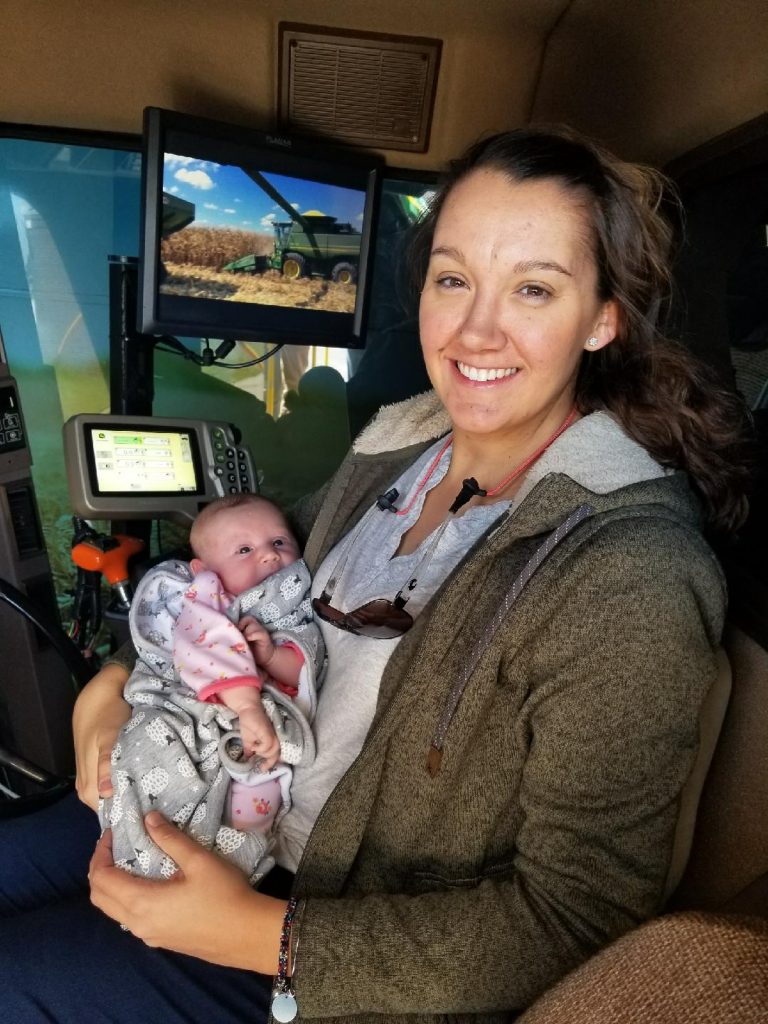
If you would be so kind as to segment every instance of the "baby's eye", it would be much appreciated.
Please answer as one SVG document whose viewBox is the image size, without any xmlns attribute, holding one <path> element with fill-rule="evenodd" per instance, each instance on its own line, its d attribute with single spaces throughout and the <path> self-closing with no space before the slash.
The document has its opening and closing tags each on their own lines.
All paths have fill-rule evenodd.
<svg viewBox="0 0 768 1024">
<path fill-rule="evenodd" d="M 249 554 L 252 550 L 251 546 L 247 545 L 243 545 L 238 549 L 237 553 L 241 555 Z"/>
<path fill-rule="evenodd" d="M 282 538 L 276 538 L 273 542 L 274 546 L 278 548 L 283 547 L 285 544 L 285 540 Z"/>
</svg>

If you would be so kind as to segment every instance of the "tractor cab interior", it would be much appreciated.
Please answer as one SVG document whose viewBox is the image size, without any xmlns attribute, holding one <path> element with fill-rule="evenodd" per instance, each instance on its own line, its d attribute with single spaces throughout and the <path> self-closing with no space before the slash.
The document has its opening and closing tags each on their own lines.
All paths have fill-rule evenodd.
<svg viewBox="0 0 768 1024">
<path fill-rule="evenodd" d="M 472 5 L 459 0 L 342 0 L 322 6 L 299 0 L 194 7 L 177 0 L 137 8 L 110 0 L 48 5 L 6 0 L 7 53 L 0 67 L 0 703 L 0 818 L 29 813 L 72 790 L 75 766 L 70 720 L 75 698 L 105 656 L 126 639 L 131 591 L 145 567 L 186 546 L 190 523 L 203 504 L 231 492 L 262 492 L 284 506 L 323 485 L 376 410 L 430 388 L 418 341 L 418 297 L 409 276 L 407 246 L 451 159 L 481 136 L 528 124 L 567 124 L 602 141 L 620 156 L 657 166 L 669 176 L 681 199 L 674 291 L 665 326 L 743 397 L 756 429 L 749 518 L 735 541 L 717 550 L 728 580 L 729 606 L 721 671 L 701 716 L 702 753 L 686 789 L 677 868 L 661 920 L 689 913 L 768 915 L 768 218 L 768 24 L 764 0 L 487 0 Z M 525 1024 L 565 1021 L 547 999 Z"/>
</svg>

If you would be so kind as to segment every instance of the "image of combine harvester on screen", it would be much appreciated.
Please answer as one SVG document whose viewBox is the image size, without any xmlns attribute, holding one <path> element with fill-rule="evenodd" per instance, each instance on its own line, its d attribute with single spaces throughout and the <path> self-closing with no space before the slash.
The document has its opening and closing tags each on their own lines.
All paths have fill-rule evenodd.
<svg viewBox="0 0 768 1024">
<path fill-rule="evenodd" d="M 160 293 L 200 298 L 349 312 L 354 311 L 365 197 L 364 191 L 168 154 L 164 163 Z"/>
</svg>

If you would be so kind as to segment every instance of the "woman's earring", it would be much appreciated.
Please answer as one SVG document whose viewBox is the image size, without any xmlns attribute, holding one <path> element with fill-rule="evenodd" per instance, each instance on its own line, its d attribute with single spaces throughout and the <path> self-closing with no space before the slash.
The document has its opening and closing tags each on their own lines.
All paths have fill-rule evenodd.
<svg viewBox="0 0 768 1024">
<path fill-rule="evenodd" d="M 587 347 L 593 350 L 598 346 L 599 342 L 598 337 L 592 336 L 587 341 Z"/>
</svg>

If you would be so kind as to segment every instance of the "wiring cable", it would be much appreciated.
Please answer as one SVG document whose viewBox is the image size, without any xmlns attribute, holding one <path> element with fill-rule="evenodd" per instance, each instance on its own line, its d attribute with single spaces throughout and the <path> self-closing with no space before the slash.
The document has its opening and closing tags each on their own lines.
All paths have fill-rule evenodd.
<svg viewBox="0 0 768 1024">
<path fill-rule="evenodd" d="M 93 670 L 76 646 L 61 628 L 41 618 L 39 610 L 24 594 L 5 579 L 0 578 L 0 598 L 17 611 L 41 632 L 62 658 L 79 687 L 83 686 L 92 678 Z"/>
<path fill-rule="evenodd" d="M 260 356 L 246 361 L 237 363 L 225 362 L 224 357 L 229 354 L 236 343 L 229 341 L 222 342 L 215 351 L 211 349 L 207 339 L 203 339 L 206 347 L 201 355 L 186 347 L 179 339 L 169 335 L 163 335 L 158 338 L 156 344 L 156 350 L 179 356 L 201 366 L 217 366 L 223 369 L 245 369 L 268 360 L 283 348 L 285 343 L 277 343 L 272 349 Z"/>
</svg>

